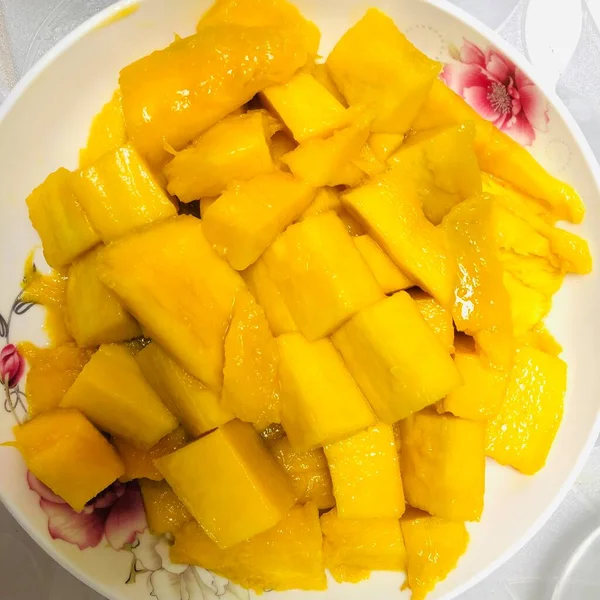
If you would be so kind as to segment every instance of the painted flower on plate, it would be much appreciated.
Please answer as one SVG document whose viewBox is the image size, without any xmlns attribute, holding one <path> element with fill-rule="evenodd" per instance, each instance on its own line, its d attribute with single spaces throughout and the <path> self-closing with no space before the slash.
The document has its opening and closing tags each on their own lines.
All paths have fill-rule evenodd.
<svg viewBox="0 0 600 600">
<path fill-rule="evenodd" d="M 0 382 L 10 388 L 14 388 L 20 381 L 23 375 L 25 367 L 25 361 L 18 351 L 17 347 L 13 344 L 5 345 L 0 352 Z"/>
</svg>

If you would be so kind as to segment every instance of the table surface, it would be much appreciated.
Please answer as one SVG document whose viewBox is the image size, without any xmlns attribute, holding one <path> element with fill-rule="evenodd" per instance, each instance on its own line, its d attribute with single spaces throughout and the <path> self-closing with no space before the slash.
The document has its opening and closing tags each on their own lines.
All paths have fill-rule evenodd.
<svg viewBox="0 0 600 600">
<path fill-rule="evenodd" d="M 496 30 L 536 66 L 538 73 L 554 86 L 577 120 L 596 153 L 600 158 L 600 30 L 600 0 L 450 0 Z M 514 557 L 483 582 L 462 596 L 459 600 L 551 600 L 555 585 L 570 557 L 585 537 L 600 524 L 600 438 L 574 487 L 541 532 Z M 0 0 L 0 103 L 14 84 L 42 55 L 71 30 L 115 0 Z M 8 600 L 101 600 L 100 596 L 75 579 L 42 552 L 0 504 L 0 599 Z M 573 585 L 564 597 L 570 600 L 591 600 L 600 598 L 600 544 L 591 549 L 590 560 L 577 573 Z"/>
</svg>

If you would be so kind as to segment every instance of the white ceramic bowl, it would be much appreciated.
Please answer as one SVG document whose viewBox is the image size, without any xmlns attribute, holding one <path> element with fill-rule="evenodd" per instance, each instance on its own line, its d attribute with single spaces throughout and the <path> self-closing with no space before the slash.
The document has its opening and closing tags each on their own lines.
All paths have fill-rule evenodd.
<svg viewBox="0 0 600 600">
<path fill-rule="evenodd" d="M 172 42 L 174 33 L 189 35 L 208 0 L 145 0 L 134 14 L 106 25 L 110 18 L 129 5 L 127 1 L 111 7 L 72 33 L 34 67 L 0 108 L 0 348 L 10 341 L 41 340 L 42 310 L 17 301 L 25 258 L 39 241 L 28 220 L 24 199 L 49 173 L 60 166 L 76 167 L 78 150 L 85 142 L 91 119 L 116 88 L 119 70 L 135 59 Z M 597 436 L 600 399 L 595 360 L 599 356 L 600 320 L 597 315 L 598 279 L 596 274 L 583 278 L 570 278 L 558 295 L 548 324 L 565 348 L 564 357 L 569 365 L 569 381 L 564 418 L 546 468 L 530 479 L 493 463 L 488 464 L 485 512 L 480 524 L 469 526 L 472 544 L 456 570 L 431 594 L 431 600 L 455 598 L 509 558 L 544 524 L 571 486 Z M 133 488 L 115 504 L 116 495 L 93 513 L 75 518 L 56 498 L 29 484 L 24 465 L 16 450 L 1 448 L 0 498 L 37 543 L 72 573 L 104 595 L 115 600 L 166 600 L 253 597 L 247 592 L 201 569 L 170 565 L 165 542 L 141 532 L 139 496 Z M 322 52 L 325 56 L 335 42 L 368 6 L 376 5 L 393 17 L 408 37 L 433 58 L 456 63 L 457 51 L 468 40 L 489 56 L 493 46 L 511 71 L 515 64 L 535 82 L 530 65 L 494 34 L 443 0 L 295 0 L 301 9 L 320 26 L 323 34 Z M 586 222 L 576 230 L 591 241 L 593 252 L 600 232 L 600 206 L 598 202 L 598 166 L 575 123 L 552 90 L 543 90 L 537 116 L 529 114 L 534 125 L 531 152 L 554 174 L 572 183 L 584 198 L 588 210 Z M 408 598 L 408 592 L 399 592 L 402 575 L 379 573 L 359 585 L 333 585 L 321 597 L 328 600 Z M 0 440 L 10 440 L 13 421 L 6 404 L 0 412 Z M 23 400 L 23 382 L 11 389 L 11 401 Z M 291 591 L 281 596 L 287 600 L 305 599 L 309 594 Z M 54 537 L 65 537 L 91 547 L 84 549 Z"/>
</svg>

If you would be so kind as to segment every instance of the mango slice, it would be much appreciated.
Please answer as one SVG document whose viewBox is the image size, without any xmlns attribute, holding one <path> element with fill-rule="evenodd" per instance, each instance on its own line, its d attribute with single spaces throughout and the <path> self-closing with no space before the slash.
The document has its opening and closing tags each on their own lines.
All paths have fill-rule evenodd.
<svg viewBox="0 0 600 600">
<path fill-rule="evenodd" d="M 375 423 L 375 416 L 345 366 L 341 358 L 330 341 L 326 339 L 310 342 L 299 333 L 291 333 L 280 336 L 277 340 L 280 356 L 279 374 L 281 386 L 281 422 L 295 451 L 307 451 L 347 437 Z"/>
<path fill-rule="evenodd" d="M 192 516 L 165 481 L 153 481 L 149 479 L 140 479 L 139 483 L 142 495 L 146 517 L 150 531 L 155 535 L 159 536 L 168 533 L 172 534 L 186 523 L 193 520 Z"/>
<path fill-rule="evenodd" d="M 383 293 L 370 270 L 354 245 L 343 224 L 334 212 L 330 211 L 290 226 L 270 247 L 264 255 L 269 274 L 279 289 L 300 331 L 310 340 L 318 339 L 329 334 L 355 313 L 383 297 Z"/>
<path fill-rule="evenodd" d="M 225 549 L 274 527 L 286 514 L 294 502 L 294 495 L 287 476 L 267 449 L 251 425 L 237 420 L 233 420 L 175 453 L 156 460 L 155 464 L 175 492 L 209 537 L 220 549 Z"/>
<path fill-rule="evenodd" d="M 14 429 L 16 444 L 30 471 L 56 494 L 62 498 L 77 512 L 82 511 L 87 503 L 124 473 L 123 465 L 115 450 L 99 431 L 89 422 L 81 412 L 73 409 L 57 409 L 41 415 Z"/>
<path fill-rule="evenodd" d="M 398 518 L 404 513 L 405 503 L 398 456 L 392 427 L 383 423 L 379 423 L 366 430 L 338 442 L 326 445 L 324 449 L 331 475 L 338 514 L 343 519 L 375 519 Z"/>
<path fill-rule="evenodd" d="M 482 514 L 485 483 L 485 425 L 447 415 L 440 415 L 433 411 L 425 411 L 412 415 L 400 423 L 401 445 L 401 470 L 407 502 L 412 506 L 426 511 L 433 515 L 453 521 L 478 521 Z"/>
<path fill-rule="evenodd" d="M 415 303 L 405 291 L 397 294 L 361 311 L 332 335 L 332 341 L 342 356 L 350 372 L 381 421 L 391 424 L 441 399 L 460 384 L 460 376 L 447 350 L 421 315 Z"/>
<path fill-rule="evenodd" d="M 178 423 L 174 416 L 165 408 L 160 399 L 145 380 L 133 356 L 126 347 L 111 344 L 102 346 L 85 366 L 59 405 L 64 408 L 77 408 L 101 429 L 115 436 L 123 438 L 141 449 L 148 449 L 177 427 Z"/>
</svg>

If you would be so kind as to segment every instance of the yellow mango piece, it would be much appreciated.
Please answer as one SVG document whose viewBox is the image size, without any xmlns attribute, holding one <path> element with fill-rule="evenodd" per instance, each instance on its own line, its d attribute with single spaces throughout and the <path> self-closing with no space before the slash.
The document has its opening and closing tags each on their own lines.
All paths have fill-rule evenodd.
<svg viewBox="0 0 600 600">
<path fill-rule="evenodd" d="M 563 415 L 563 404 L 566 387 L 567 365 L 560 358 L 553 356 L 533 347 L 522 347 L 517 350 L 513 369 L 511 374 L 505 399 L 497 416 L 488 422 L 486 433 L 487 454 L 503 465 L 509 465 L 528 475 L 533 475 L 544 466 L 549 452 Z"/>
<path fill-rule="evenodd" d="M 392 424 L 441 399 L 460 384 L 460 376 L 447 350 L 422 316 L 416 304 L 406 292 L 398 293 L 364 309 L 333 334 L 332 341 L 344 360 L 351 374 L 381 421 Z"/>
<path fill-rule="evenodd" d="M 261 93 L 262 102 L 273 111 L 291 133 L 296 141 L 301 143 L 307 140 L 319 137 L 326 137 L 348 123 L 347 110 L 314 76 L 306 72 L 300 72 L 286 83 L 269 87 Z"/>
<path fill-rule="evenodd" d="M 332 180 L 339 182 L 338 185 L 348 188 L 356 187 L 363 183 L 367 178 L 366 173 L 352 162 L 350 162 L 345 164 L 342 168 L 337 170 Z"/>
<path fill-rule="evenodd" d="M 85 148 L 81 149 L 79 153 L 79 168 L 85 168 L 91 165 L 103 155 L 120 147 L 125 145 L 127 141 L 127 133 L 121 100 L 121 94 L 120 89 L 117 89 L 110 100 L 106 103 L 95 117 L 92 123 Z"/>
<path fill-rule="evenodd" d="M 99 258 L 98 251 L 94 250 L 73 262 L 69 270 L 66 298 L 67 306 L 67 321 L 70 332 L 80 347 L 93 347 L 101 344 L 125 341 L 142 335 L 139 326 L 133 317 L 128 313 L 119 300 L 100 280 L 97 268 Z"/>
<path fill-rule="evenodd" d="M 414 289 L 409 292 L 411 297 L 415 302 L 419 311 L 424 319 L 437 336 L 449 353 L 454 353 L 454 326 L 451 311 L 441 305 L 433 298 L 423 291 L 418 289 Z"/>
<path fill-rule="evenodd" d="M 509 272 L 505 272 L 503 278 L 503 282 L 510 299 L 510 304 L 513 323 L 513 329 L 516 337 L 520 337 L 524 335 L 534 326 L 550 312 L 552 302 L 550 295 L 546 294 L 539 290 L 533 289 L 525 284 Z"/>
<path fill-rule="evenodd" d="M 397 167 L 397 172 L 402 174 L 405 185 L 410 185 L 419 197 L 422 203 L 424 213 L 428 220 L 437 226 L 453 206 L 465 199 L 482 191 L 481 174 L 473 147 L 475 128 L 471 121 L 463 124 L 420 133 L 409 138 L 389 160 L 389 164 Z"/>
<path fill-rule="evenodd" d="M 143 348 L 135 357 L 143 375 L 168 409 L 193 437 L 197 437 L 221 425 L 234 418 L 233 413 L 225 409 L 221 404 L 219 395 L 206 387 L 198 380 L 185 371 L 168 353 L 154 341 Z"/>
<path fill-rule="evenodd" d="M 154 465 L 154 460 L 168 454 L 172 453 L 186 445 L 187 439 L 186 433 L 182 428 L 178 428 L 163 438 L 148 450 L 143 450 L 120 438 L 113 438 L 112 442 L 116 449 L 124 465 L 125 471 L 124 475 L 120 477 L 120 481 L 127 482 L 132 480 L 145 478 L 149 480 L 160 481 L 164 478 Z"/>
<path fill-rule="evenodd" d="M 381 288 L 385 294 L 388 294 L 407 289 L 414 286 L 414 283 L 407 277 L 402 272 L 390 259 L 385 253 L 369 235 L 353 236 L 354 243 L 371 270 Z"/>
<path fill-rule="evenodd" d="M 337 190 L 330 187 L 321 187 L 318 191 L 313 201 L 301 216 L 299 220 L 303 220 L 307 218 L 319 215 L 330 210 L 337 211 L 341 209 L 341 202 Z"/>
<path fill-rule="evenodd" d="M 177 212 L 174 205 L 166 195 L 140 156 L 132 146 L 128 144 L 103 156 L 87 168 L 79 171 L 74 178 L 72 185 L 78 200 L 88 215 L 93 226 L 100 235 L 103 241 L 107 243 L 127 233 L 156 221 L 175 215 Z"/>
<path fill-rule="evenodd" d="M 73 190 L 73 184 L 76 176 L 64 168 L 60 168 L 48 176 L 45 181 L 32 191 L 26 201 L 28 207 L 30 220 L 41 240 L 46 261 L 52 267 L 57 269 L 68 265 L 76 258 L 99 243 L 100 237 L 91 224 L 86 213 L 79 202 Z"/>
<path fill-rule="evenodd" d="M 424 510 L 433 515 L 453 521 L 478 521 L 482 514 L 485 484 L 485 424 L 462 419 L 449 415 L 441 415 L 433 411 L 424 411 L 412 415 L 400 423 L 401 445 L 400 465 L 407 502 L 413 507 Z"/>
<path fill-rule="evenodd" d="M 128 349 L 122 346 L 109 344 L 100 347 L 83 369 L 60 403 L 62 408 L 76 408 L 80 411 L 102 430 L 115 436 L 123 438 L 141 449 L 149 449 L 165 436 L 176 428 L 178 424 L 174 416 L 165 408 L 160 399 L 146 382 L 133 356 Z"/>
<path fill-rule="evenodd" d="M 316 54 L 318 40 L 293 27 L 269 26 L 248 27 L 235 23 L 217 22 L 203 26 L 201 33 L 184 38 L 178 38 L 168 47 L 148 55 L 127 66 L 121 71 L 119 80 L 127 129 L 135 146 L 153 166 L 163 164 L 169 156 L 164 143 L 179 151 L 206 130 L 234 110 L 247 102 L 258 92 L 267 86 L 288 81 L 294 73 Z"/>
<path fill-rule="evenodd" d="M 536 325 L 517 340 L 520 345 L 531 346 L 553 356 L 559 356 L 563 351 L 562 347 L 547 329 L 543 323 L 537 323 Z"/>
<path fill-rule="evenodd" d="M 360 187 L 342 195 L 342 203 L 346 209 L 364 225 L 368 232 L 403 273 L 445 306 L 450 306 L 454 299 L 455 263 L 450 255 L 445 234 L 430 223 L 424 216 L 419 198 L 406 187 L 393 169 Z"/>
<path fill-rule="evenodd" d="M 379 160 L 371 148 L 367 140 L 361 150 L 357 158 L 355 158 L 352 162 L 366 174 L 370 177 L 380 174 L 385 171 L 386 167 L 385 163 Z"/>
<path fill-rule="evenodd" d="M 299 503 L 313 502 L 319 510 L 332 508 L 336 503 L 333 495 L 331 478 L 327 464 L 326 458 L 322 448 L 318 448 L 303 452 L 294 451 L 288 438 L 284 436 L 274 440 L 266 441 L 269 449 L 289 476 L 293 490 Z"/>
<path fill-rule="evenodd" d="M 233 420 L 175 453 L 156 460 L 155 464 L 180 499 L 209 537 L 219 548 L 224 549 L 248 539 L 273 527 L 283 518 L 295 501 L 287 476 L 264 445 L 259 435 L 249 424 Z"/>
<path fill-rule="evenodd" d="M 159 536 L 167 533 L 172 534 L 186 523 L 193 520 L 192 516 L 167 483 L 163 481 L 153 481 L 149 479 L 140 479 L 139 484 L 142 495 L 146 517 L 151 534 Z"/>
<path fill-rule="evenodd" d="M 375 157 L 384 164 L 394 152 L 400 148 L 404 140 L 404 134 L 384 133 L 372 133 L 369 137 L 368 144 Z"/>
<path fill-rule="evenodd" d="M 280 387 L 277 373 L 278 365 L 278 355 L 277 344 L 269 328 L 268 322 L 262 309 L 248 290 L 241 290 L 236 297 L 232 320 L 225 339 L 225 355 L 224 378 L 221 400 L 222 407 L 243 421 L 251 422 L 259 431 L 269 425 L 280 420 Z"/>
<path fill-rule="evenodd" d="M 175 542 L 171 550 L 171 560 L 176 563 L 194 564 L 210 570 L 245 588 L 261 593 L 266 591 L 305 590 L 325 590 L 327 586 L 323 560 L 322 541 L 318 509 L 310 502 L 303 506 L 296 506 L 274 527 L 228 549 L 220 549 L 202 530 L 195 521 L 187 523 L 175 533 Z"/>
<path fill-rule="evenodd" d="M 203 219 L 203 229 L 206 237 L 220 255 L 227 259 L 235 270 L 242 270 L 254 263 L 281 232 L 301 215 L 314 199 L 316 190 L 294 179 L 292 175 L 280 172 L 258 176 L 246 182 L 237 183 L 223 193 L 210 208 Z"/>
<path fill-rule="evenodd" d="M 469 542 L 469 536 L 464 523 L 448 521 L 411 509 L 403 517 L 400 522 L 407 555 L 407 585 L 412 591 L 412 600 L 424 600 L 439 582 L 444 580 L 447 576 L 456 566 L 460 557 L 465 553 Z"/>
<path fill-rule="evenodd" d="M 278 288 L 293 318 L 302 334 L 310 340 L 316 340 L 329 334 L 355 313 L 383 297 L 383 292 L 345 229 L 344 225 L 332 210 L 290 226 L 270 247 L 263 255 L 269 274 Z"/>
<path fill-rule="evenodd" d="M 438 405 L 438 411 L 451 413 L 458 417 L 475 421 L 485 421 L 496 416 L 504 399 L 508 383 L 509 372 L 492 366 L 480 356 L 476 349 L 472 339 L 462 335 L 457 337 L 454 361 L 462 379 L 462 384 L 447 395 Z"/>
<path fill-rule="evenodd" d="M 356 237 L 366 235 L 366 231 L 362 224 L 353 217 L 347 210 L 342 207 L 342 208 L 337 211 L 338 216 L 345 226 L 347 231 L 352 237 Z"/>
<path fill-rule="evenodd" d="M 252 265 L 241 274 L 249 289 L 258 303 L 264 311 L 266 317 L 272 332 L 275 336 L 285 333 L 296 331 L 297 327 L 283 298 L 278 288 L 270 276 L 265 261 L 261 258 Z"/>
<path fill-rule="evenodd" d="M 513 359 L 514 347 L 513 324 L 509 297 L 504 284 L 503 274 L 504 270 L 500 260 L 496 239 L 499 215 L 498 209 L 492 196 L 479 195 L 471 198 L 454 207 L 444 220 L 442 226 L 447 235 L 448 242 L 458 262 L 458 278 L 452 310 L 453 318 L 457 329 L 475 338 L 477 344 L 491 362 L 501 367 L 509 367 Z"/>
<path fill-rule="evenodd" d="M 565 219 L 578 224 L 583 218 L 585 211 L 581 198 L 572 187 L 550 175 L 527 150 L 480 115 L 440 80 L 436 80 L 424 105 L 412 125 L 416 131 L 420 131 L 446 125 L 457 124 L 471 121 L 475 124 L 476 134 L 474 146 L 480 168 L 504 180 L 518 189 L 542 202 L 559 220 Z"/>
<path fill-rule="evenodd" d="M 282 162 L 282 158 L 297 147 L 297 143 L 284 131 L 279 131 L 273 135 L 269 142 L 270 151 L 273 162 L 277 168 L 285 172 L 289 172 L 288 166 Z"/>
<path fill-rule="evenodd" d="M 190 202 L 197 199 L 221 194 L 232 180 L 245 181 L 262 174 L 271 172 L 275 168 L 271 156 L 267 139 L 267 117 L 265 111 L 251 111 L 247 113 L 228 117 L 216 124 L 198 138 L 193 145 L 178 153 L 166 166 L 164 171 L 167 178 L 169 193 L 176 196 L 183 202 Z"/>
<path fill-rule="evenodd" d="M 336 86 L 332 79 L 326 64 L 324 63 L 318 63 L 314 65 L 312 72 L 313 77 L 324 87 L 328 90 L 331 95 L 341 104 L 345 107 L 347 106 L 346 101 Z"/>
<path fill-rule="evenodd" d="M 307 451 L 347 437 L 375 423 L 375 416 L 345 366 L 342 360 L 328 339 L 309 342 L 300 333 L 291 333 L 280 336 L 277 340 L 280 356 L 279 374 L 281 386 L 281 422 L 295 451 Z"/>
<path fill-rule="evenodd" d="M 344 440 L 326 445 L 324 449 L 331 475 L 338 514 L 343 519 L 373 519 L 398 518 L 404 513 L 405 503 L 398 456 L 392 427 L 383 423 L 379 423 Z"/>
<path fill-rule="evenodd" d="M 103 251 L 99 270 L 102 281 L 117 293 L 120 299 L 141 324 L 147 335 L 157 342 L 192 375 L 214 390 L 220 389 L 222 382 L 223 356 L 223 342 L 230 319 L 237 290 L 245 285 L 238 274 L 212 250 L 204 235 L 201 221 L 191 216 L 180 216 L 154 226 L 111 245 Z M 135 269 L 130 267 L 135 260 Z"/>
<path fill-rule="evenodd" d="M 56 409 L 39 416 L 13 429 L 17 447 L 21 453 L 29 470 L 56 494 L 62 498 L 77 512 L 82 511 L 86 504 L 123 474 L 124 470 L 123 465 L 114 449 L 99 431 L 77 410 Z"/>
<path fill-rule="evenodd" d="M 425 100 L 440 70 L 440 64 L 430 59 L 413 46 L 399 30 L 391 18 L 376 9 L 370 9 L 359 22 L 347 31 L 338 42 L 329 56 L 326 63 L 333 80 L 350 106 L 360 103 L 371 107 L 377 115 L 372 125 L 373 132 L 403 134 L 407 131 Z"/>
<path fill-rule="evenodd" d="M 335 508 L 320 517 L 321 528 L 323 535 L 323 550 L 325 565 L 338 583 L 349 582 L 354 583 L 369 577 L 371 571 L 404 571 L 406 567 L 406 553 L 399 520 L 395 518 L 375 519 L 354 519 L 340 518 Z"/>
<path fill-rule="evenodd" d="M 25 391 L 27 396 L 28 416 L 33 417 L 49 410 L 57 408 L 65 394 L 94 353 L 90 350 L 81 349 L 71 343 L 49 348 L 39 348 L 29 342 L 23 342 L 18 345 L 19 352 L 28 361 L 29 369 L 25 383 Z"/>
</svg>

